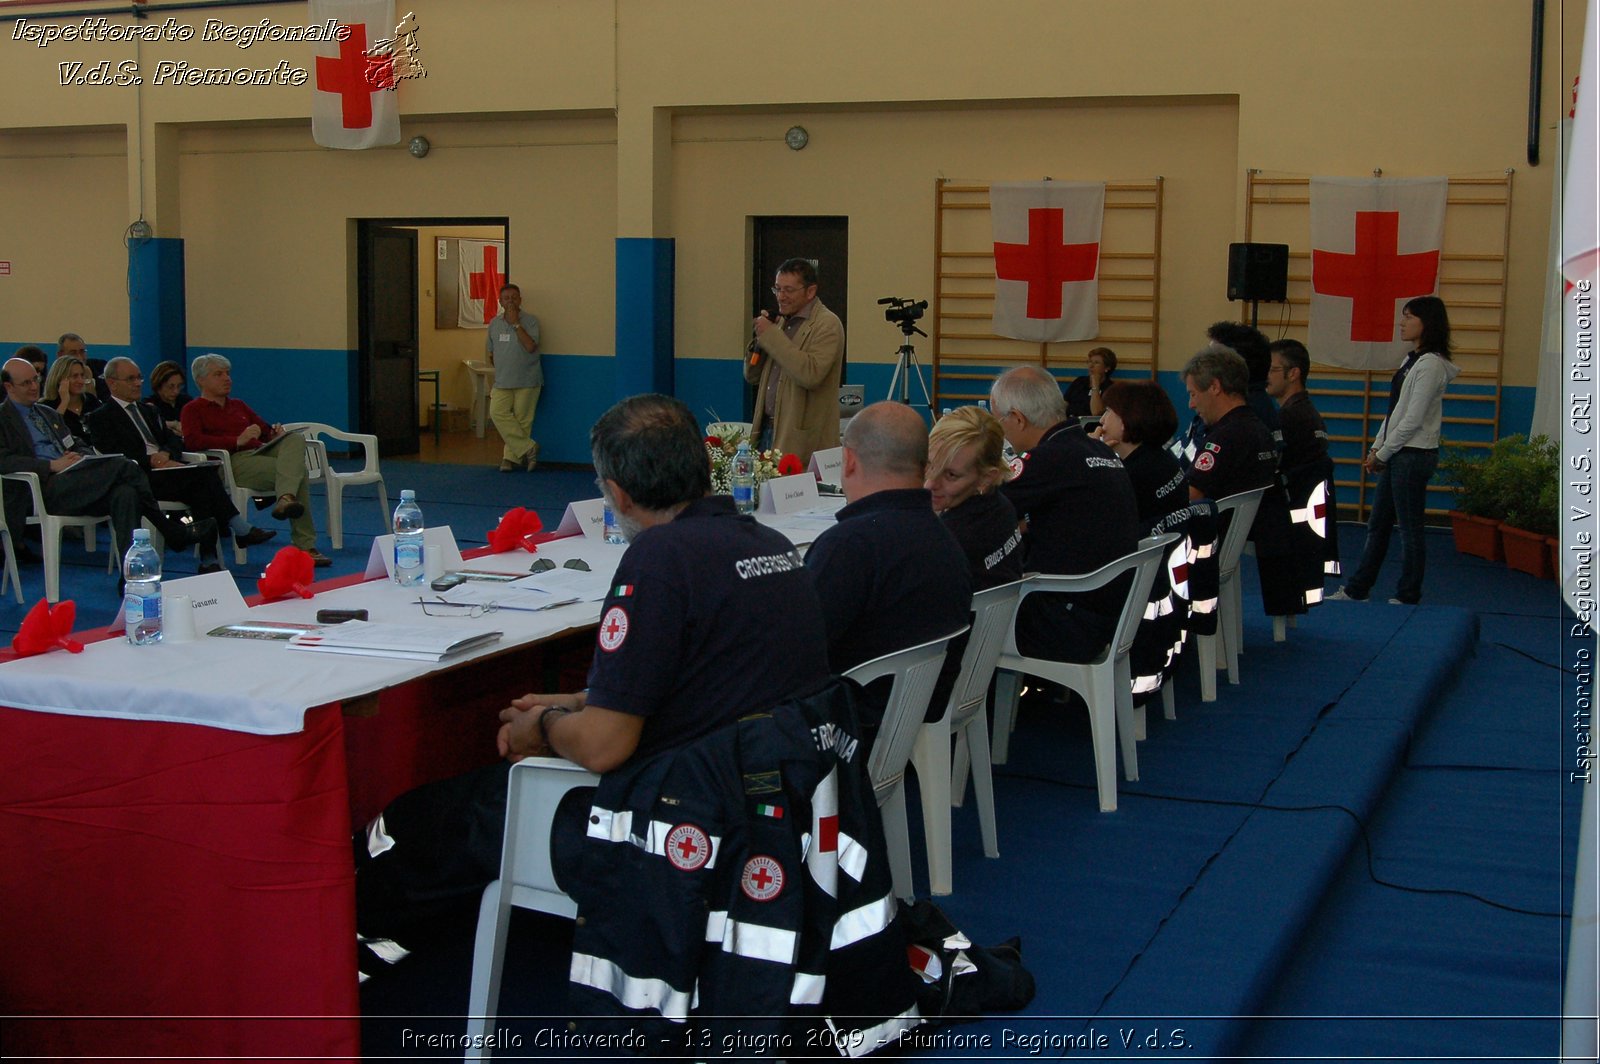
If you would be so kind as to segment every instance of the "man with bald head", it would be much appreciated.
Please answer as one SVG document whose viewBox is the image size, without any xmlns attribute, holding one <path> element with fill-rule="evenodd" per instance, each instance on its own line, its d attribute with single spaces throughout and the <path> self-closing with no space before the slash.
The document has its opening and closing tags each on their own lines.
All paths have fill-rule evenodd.
<svg viewBox="0 0 1600 1064">
<path fill-rule="evenodd" d="M 909 405 L 884 401 L 865 408 L 850 421 L 843 440 L 842 489 L 848 504 L 838 512 L 838 523 L 818 537 L 804 559 L 824 608 L 831 668 L 838 673 L 879 656 L 952 633 L 968 623 L 972 589 L 962 548 L 933 511 L 930 492 L 923 486 L 927 461 L 927 424 Z"/>
<path fill-rule="evenodd" d="M 86 442 L 73 438 L 57 412 L 47 404 L 38 402 L 40 383 L 38 373 L 29 361 L 12 357 L 0 369 L 0 381 L 7 398 L 0 406 L 0 473 L 31 472 L 39 475 L 45 507 L 57 515 L 110 516 L 116 552 L 125 553 L 142 518 L 147 518 L 163 534 L 168 550 L 184 550 L 198 542 L 215 542 L 216 526 L 212 520 L 197 520 L 192 529 L 163 513 L 140 467 L 122 457 L 100 458 L 82 469 L 72 468 L 97 453 Z"/>
<path fill-rule="evenodd" d="M 1138 540 L 1137 504 L 1131 479 L 1115 453 L 1068 417 L 1056 378 L 1037 366 L 1025 366 L 1002 372 L 991 388 L 991 409 L 1019 457 L 1015 477 L 1000 486 L 1024 524 L 1024 569 L 1049 574 L 1085 574 L 1135 550 Z M 1111 639 L 1128 587 L 1124 580 L 1081 594 L 1035 593 L 1022 600 L 1016 622 L 1017 647 L 1027 656 L 1067 662 L 1093 661 Z"/>
</svg>

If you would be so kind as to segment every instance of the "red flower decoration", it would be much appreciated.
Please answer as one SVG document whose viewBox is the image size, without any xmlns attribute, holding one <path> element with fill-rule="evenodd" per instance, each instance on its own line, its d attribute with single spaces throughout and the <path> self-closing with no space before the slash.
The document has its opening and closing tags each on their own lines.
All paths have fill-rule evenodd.
<svg viewBox="0 0 1600 1064">
<path fill-rule="evenodd" d="M 310 555 L 305 551 L 292 546 L 285 546 L 279 550 L 264 571 L 258 582 L 258 589 L 264 603 L 297 595 L 305 600 L 315 596 L 310 587 L 314 582 L 314 564 Z"/>
<path fill-rule="evenodd" d="M 706 445 L 719 449 L 723 447 L 723 442 L 720 437 L 713 435 L 707 435 L 704 441 Z"/>
<path fill-rule="evenodd" d="M 508 552 L 520 546 L 531 553 L 536 551 L 536 546 L 529 538 L 542 531 L 542 522 L 536 512 L 517 506 L 504 514 L 496 528 L 488 533 L 488 543 L 493 553 Z"/>
<path fill-rule="evenodd" d="M 83 652 L 83 644 L 68 637 L 75 621 L 75 604 L 72 600 L 62 601 L 53 608 L 42 598 L 29 612 L 12 641 L 12 648 L 20 657 L 37 655 L 61 647 L 74 654 Z"/>
<path fill-rule="evenodd" d="M 780 476 L 785 476 L 797 474 L 803 472 L 803 465 L 795 454 L 784 454 L 777 464 L 777 471 Z"/>
</svg>

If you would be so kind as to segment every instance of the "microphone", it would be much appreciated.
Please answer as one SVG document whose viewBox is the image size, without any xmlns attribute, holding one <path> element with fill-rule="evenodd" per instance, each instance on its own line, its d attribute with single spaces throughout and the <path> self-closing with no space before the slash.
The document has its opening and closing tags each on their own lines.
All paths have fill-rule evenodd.
<svg viewBox="0 0 1600 1064">
<path fill-rule="evenodd" d="M 755 333 L 753 328 L 753 336 L 747 348 L 747 354 L 749 356 L 749 364 L 752 368 L 759 365 L 762 355 L 758 344 L 759 334 Z M 760 314 L 769 318 L 769 320 L 774 320 L 764 309 Z"/>
</svg>

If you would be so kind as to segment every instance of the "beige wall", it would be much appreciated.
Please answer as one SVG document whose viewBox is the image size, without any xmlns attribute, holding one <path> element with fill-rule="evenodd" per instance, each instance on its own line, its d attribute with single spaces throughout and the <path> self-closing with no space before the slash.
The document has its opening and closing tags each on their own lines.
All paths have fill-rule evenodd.
<svg viewBox="0 0 1600 1064">
<path fill-rule="evenodd" d="M 353 346 L 347 218 L 505 215 L 534 250 L 518 267 L 554 352 L 608 353 L 613 345 L 613 237 L 676 237 L 680 356 L 735 356 L 742 346 L 747 214 L 836 212 L 850 216 L 855 359 L 887 359 L 895 343 L 870 331 L 876 295 L 931 290 L 932 183 L 936 177 L 1168 177 L 1161 365 L 1171 369 L 1200 325 L 1230 309 L 1219 298 L 1222 244 L 1242 237 L 1245 168 L 1295 174 L 1485 175 L 1514 168 L 1506 383 L 1534 383 L 1556 136 L 1582 23 L 1582 2 L 1551 3 L 1546 42 L 1544 165 L 1525 162 L 1528 6 L 1508 0 L 1139 0 L 1003 0 L 980 7 L 943 0 L 818 0 L 786 15 L 739 0 L 488 0 L 467 4 L 415 2 L 425 77 L 400 87 L 404 136 L 429 135 L 435 151 L 419 162 L 398 147 L 343 154 L 310 143 L 307 88 L 57 87 L 56 63 L 71 59 L 180 59 L 200 65 L 308 64 L 306 45 L 50 45 L 16 42 L 0 22 L 0 223 L 15 274 L 0 281 L 0 341 L 53 336 L 65 316 L 87 335 L 127 339 L 120 234 L 143 202 L 160 235 L 186 239 L 192 344 L 333 348 Z M 303 4 L 174 12 L 179 21 L 301 22 Z M 792 154 L 780 137 L 796 120 L 812 131 L 811 147 Z M 128 162 L 121 129 L 146 143 L 144 166 Z M 73 247 L 70 265 L 51 249 Z"/>
</svg>

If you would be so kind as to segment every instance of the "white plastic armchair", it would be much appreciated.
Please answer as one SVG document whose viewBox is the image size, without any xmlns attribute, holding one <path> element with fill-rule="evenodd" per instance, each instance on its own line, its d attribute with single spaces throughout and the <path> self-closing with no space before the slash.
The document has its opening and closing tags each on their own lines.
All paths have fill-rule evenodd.
<svg viewBox="0 0 1600 1064">
<path fill-rule="evenodd" d="M 60 595 L 60 546 L 61 530 L 69 526 L 82 528 L 86 547 L 91 552 L 96 549 L 96 526 L 104 522 L 110 532 L 109 515 L 95 516 L 59 515 L 48 513 L 44 503 L 39 475 L 32 472 L 3 473 L 3 479 L 25 484 L 31 493 L 32 514 L 26 519 L 27 523 L 40 526 L 45 576 L 46 599 L 52 603 L 58 602 Z M 16 585 L 17 577 L 13 551 L 8 530 L 6 537 L 6 575 Z M 108 549 L 108 559 L 114 563 L 115 547 Z M 16 593 L 21 602 L 21 594 L 19 586 Z"/>
<path fill-rule="evenodd" d="M 342 518 L 342 497 L 345 488 L 376 483 L 378 500 L 385 533 L 392 531 L 392 520 L 383 479 L 379 466 L 379 450 L 377 437 L 371 434 L 349 433 L 323 423 L 295 422 L 282 424 L 285 430 L 301 432 L 307 438 L 306 457 L 309 481 L 324 483 L 327 493 L 330 542 L 335 550 L 343 548 Z M 325 438 L 362 446 L 364 461 L 361 469 L 353 472 L 340 472 L 329 463 Z"/>
</svg>

